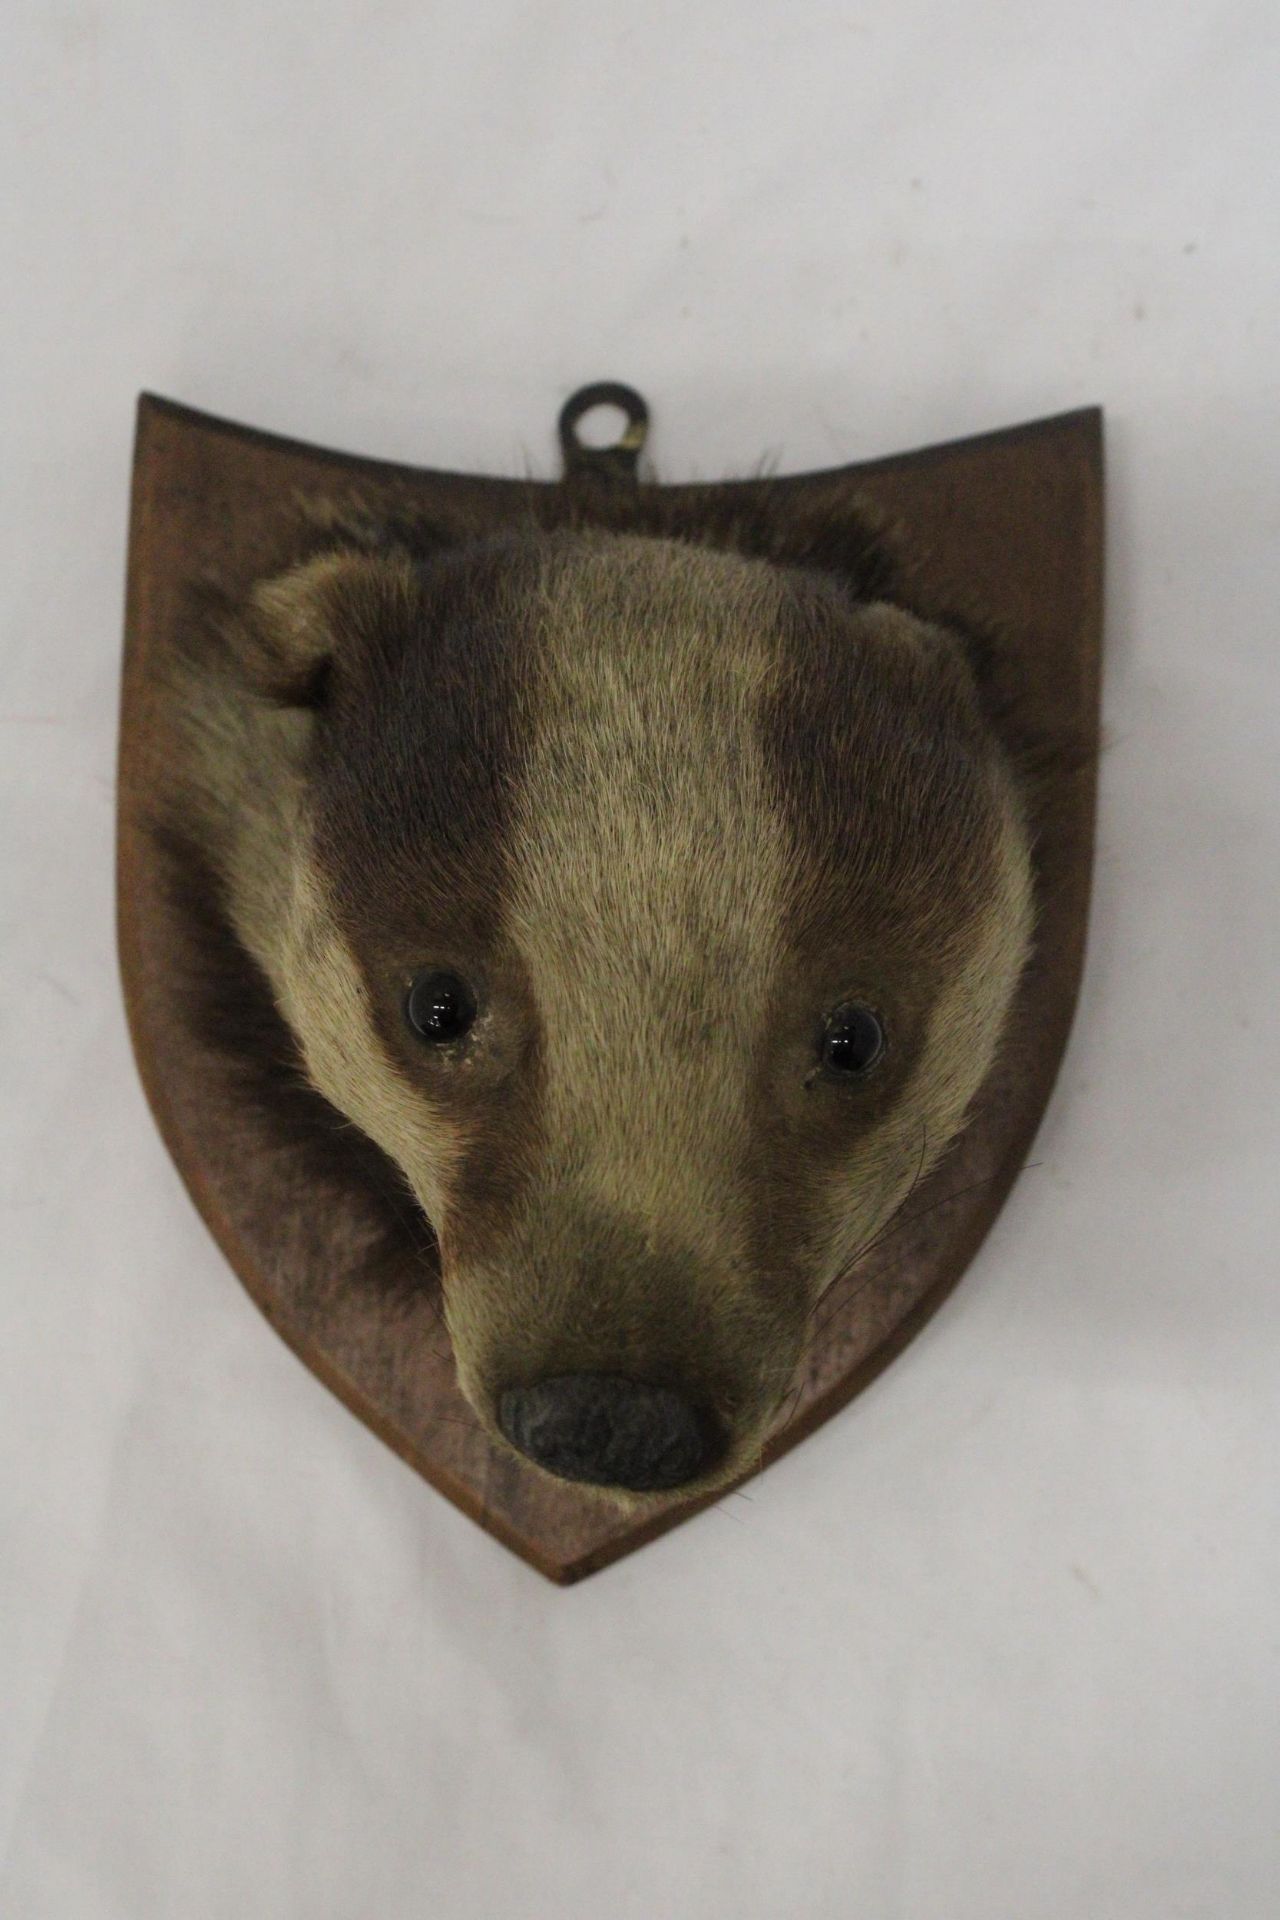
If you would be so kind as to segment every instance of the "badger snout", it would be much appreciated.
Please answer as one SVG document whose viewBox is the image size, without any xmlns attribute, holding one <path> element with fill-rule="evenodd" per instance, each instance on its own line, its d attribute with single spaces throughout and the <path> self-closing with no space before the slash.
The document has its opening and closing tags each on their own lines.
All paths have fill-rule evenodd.
<svg viewBox="0 0 1280 1920">
<path fill-rule="evenodd" d="M 545 1378 L 530 1385 L 508 1388 L 498 1396 L 499 1427 L 512 1445 L 550 1473 L 565 1479 L 640 1492 L 668 1490 L 687 1483 L 712 1467 L 725 1453 L 726 1437 L 716 1416 L 673 1389 L 607 1373 L 577 1372 Z"/>
</svg>

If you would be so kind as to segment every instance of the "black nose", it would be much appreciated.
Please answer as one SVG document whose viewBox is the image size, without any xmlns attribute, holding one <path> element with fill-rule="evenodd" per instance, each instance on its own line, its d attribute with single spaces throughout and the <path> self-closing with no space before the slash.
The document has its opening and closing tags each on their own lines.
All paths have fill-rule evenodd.
<svg viewBox="0 0 1280 1920">
<path fill-rule="evenodd" d="M 566 1479 L 643 1491 L 673 1488 L 691 1479 L 723 1449 L 718 1422 L 673 1390 L 607 1374 L 574 1373 L 503 1391 L 498 1402 L 499 1425 L 512 1445 L 549 1471 Z"/>
</svg>

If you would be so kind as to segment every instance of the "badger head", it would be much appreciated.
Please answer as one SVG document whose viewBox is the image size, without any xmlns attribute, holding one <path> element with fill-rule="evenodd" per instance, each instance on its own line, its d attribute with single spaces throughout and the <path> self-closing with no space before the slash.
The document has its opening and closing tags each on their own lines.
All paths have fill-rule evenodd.
<svg viewBox="0 0 1280 1920">
<path fill-rule="evenodd" d="M 1016 795 L 956 636 L 890 604 L 861 602 L 832 576 L 660 537 L 567 531 L 468 544 L 429 560 L 332 552 L 258 588 L 238 632 L 243 679 L 231 709 L 206 724 L 205 799 L 236 933 L 267 975 L 313 1085 L 393 1158 L 438 1235 L 445 1307 L 462 1388 L 486 1429 L 554 1474 L 640 1497 L 678 1485 L 701 1491 L 749 1466 L 792 1379 L 812 1309 L 952 1140 L 991 1063 L 1031 937 L 1031 864 Z"/>
</svg>

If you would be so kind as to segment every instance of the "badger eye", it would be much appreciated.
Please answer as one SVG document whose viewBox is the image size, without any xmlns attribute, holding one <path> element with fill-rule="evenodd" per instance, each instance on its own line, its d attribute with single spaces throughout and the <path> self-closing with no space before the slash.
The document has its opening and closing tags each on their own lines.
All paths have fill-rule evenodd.
<svg viewBox="0 0 1280 1920">
<path fill-rule="evenodd" d="M 441 971 L 427 970 L 418 974 L 411 983 L 404 1004 L 405 1018 L 412 1031 L 423 1041 L 433 1044 L 443 1044 L 457 1040 L 465 1034 L 474 1020 L 476 1011 L 474 1001 L 466 985 L 455 975 Z"/>
<path fill-rule="evenodd" d="M 838 1007 L 828 1019 L 820 1047 L 820 1058 L 823 1066 L 841 1074 L 856 1075 L 867 1072 L 880 1058 L 885 1046 L 885 1033 L 880 1019 L 869 1007 L 854 1004 Z"/>
</svg>

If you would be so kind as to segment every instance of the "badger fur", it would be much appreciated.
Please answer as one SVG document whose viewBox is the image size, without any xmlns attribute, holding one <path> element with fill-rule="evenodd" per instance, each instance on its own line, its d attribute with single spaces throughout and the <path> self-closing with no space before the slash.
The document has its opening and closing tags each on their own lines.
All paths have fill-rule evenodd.
<svg viewBox="0 0 1280 1920">
<path fill-rule="evenodd" d="M 218 613 L 216 644 L 197 636 L 182 667 L 187 750 L 173 817 L 217 879 L 225 920 L 269 985 L 310 1085 L 390 1156 L 435 1232 L 459 1383 L 485 1428 L 560 1476 L 606 1485 L 630 1503 L 677 1484 L 696 1493 L 750 1465 L 790 1385 L 814 1302 L 881 1229 L 955 1136 L 991 1064 L 1032 937 L 1032 865 L 1018 789 L 980 699 L 964 637 L 904 605 L 883 550 L 864 529 L 779 552 L 767 527 L 665 524 L 656 512 L 637 532 L 578 522 L 478 537 L 339 516 L 311 555 Z M 466 984 L 474 1021 L 455 1042 L 427 1046 L 405 1019 L 406 994 L 432 968 Z M 884 1043 L 867 1071 L 837 1072 L 822 1051 L 834 1009 L 871 1009 Z"/>
</svg>

